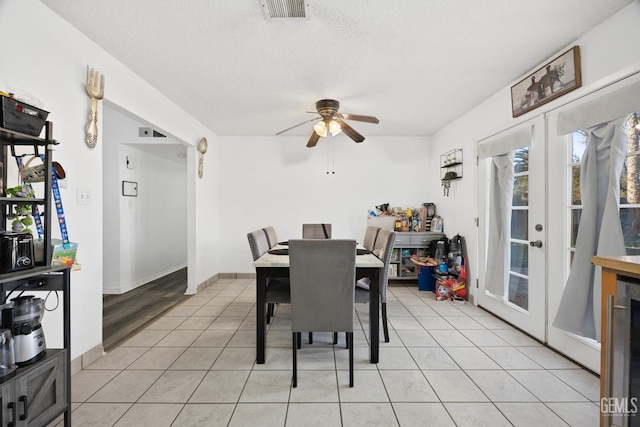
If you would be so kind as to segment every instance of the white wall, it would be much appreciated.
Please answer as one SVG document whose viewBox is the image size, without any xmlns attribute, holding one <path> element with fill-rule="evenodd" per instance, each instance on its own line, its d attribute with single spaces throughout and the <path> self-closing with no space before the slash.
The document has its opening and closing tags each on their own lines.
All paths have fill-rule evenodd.
<svg viewBox="0 0 640 427">
<path fill-rule="evenodd" d="M 9 1 L 1 0 L 0 5 L 0 40 L 4 40 L 0 65 L 0 86 L 26 90 L 42 100 L 54 126 L 54 137 L 62 143 L 55 148 L 54 158 L 63 164 L 67 173 L 68 188 L 61 190 L 71 240 L 79 243 L 78 260 L 83 268 L 71 274 L 72 286 L 72 340 L 71 357 L 76 358 L 102 342 L 102 223 L 102 155 L 103 141 L 100 133 L 97 147 L 91 151 L 83 141 L 89 106 L 89 101 L 84 88 L 87 64 L 106 75 L 105 100 L 135 114 L 158 126 L 167 134 L 193 145 L 203 136 L 207 137 L 209 144 L 204 178 L 197 179 L 195 173 L 188 175 L 187 194 L 194 200 L 204 201 L 188 212 L 186 217 L 194 237 L 189 243 L 188 255 L 194 266 L 190 271 L 190 280 L 197 284 L 216 274 L 220 269 L 219 261 L 215 254 L 219 252 L 217 171 L 218 160 L 216 135 L 161 94 L 36 0 Z M 61 325 L 58 312 L 51 312 L 44 319 L 48 344 L 52 347 L 61 345 Z M 93 205 L 79 205 L 75 204 L 77 188 L 89 188 L 95 197 Z M 188 158 L 190 170 L 195 171 L 197 160 L 191 147 Z M 102 128 L 101 114 L 98 127 Z"/>
<path fill-rule="evenodd" d="M 581 53 L 583 87 L 515 119 L 511 115 L 510 85 L 494 95 L 468 113 L 433 135 L 433 153 L 442 153 L 453 147 L 463 148 L 465 156 L 465 178 L 456 182 L 452 186 L 451 197 L 445 198 L 441 196 L 435 200 L 439 211 L 445 218 L 446 233 L 453 232 L 452 227 L 466 237 L 471 267 L 471 291 L 475 294 L 475 279 L 477 275 L 478 250 L 477 245 L 478 230 L 473 219 L 478 216 L 476 168 L 477 141 L 570 101 L 609 82 L 618 77 L 640 68 L 640 51 L 637 46 L 637 42 L 640 38 L 640 2 L 636 1 L 626 8 L 569 46 L 579 45 Z M 438 179 L 436 170 L 438 158 L 434 155 L 427 160 L 430 169 L 429 180 Z M 566 49 L 559 52 L 551 52 L 548 59 L 552 59 Z"/>
<path fill-rule="evenodd" d="M 363 238 L 368 210 L 379 204 L 389 202 L 390 206 L 419 207 L 421 203 L 432 201 L 441 190 L 440 182 L 431 180 L 426 159 L 430 156 L 428 138 L 388 137 L 367 137 L 363 143 L 356 144 L 343 134 L 333 138 L 334 153 L 326 152 L 332 141 L 323 137 L 315 148 L 306 148 L 306 138 L 289 136 L 269 137 L 220 137 L 221 159 L 234 159 L 221 163 L 221 216 L 220 239 L 225 242 L 224 252 L 219 255 L 223 272 L 255 272 L 246 234 L 255 229 L 273 225 L 280 239 L 301 238 L 302 223 L 324 222 L 332 224 L 332 235 L 336 238 Z M 328 169 L 336 174 L 326 174 L 328 157 L 335 164 Z M 366 124 L 359 131 L 366 135 Z"/>
</svg>

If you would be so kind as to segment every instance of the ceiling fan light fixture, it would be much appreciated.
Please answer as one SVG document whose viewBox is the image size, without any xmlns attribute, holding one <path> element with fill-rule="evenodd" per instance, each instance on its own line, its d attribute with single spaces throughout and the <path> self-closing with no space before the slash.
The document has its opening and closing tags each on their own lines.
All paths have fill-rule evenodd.
<svg viewBox="0 0 640 427">
<path fill-rule="evenodd" d="M 342 132 L 342 129 L 340 123 L 335 120 L 332 119 L 329 123 L 329 132 L 330 132 L 332 136 L 336 136 Z"/>
<path fill-rule="evenodd" d="M 313 128 L 316 133 L 317 134 L 322 137 L 326 137 L 327 135 L 327 126 L 324 120 L 317 123 L 313 126 Z"/>
</svg>

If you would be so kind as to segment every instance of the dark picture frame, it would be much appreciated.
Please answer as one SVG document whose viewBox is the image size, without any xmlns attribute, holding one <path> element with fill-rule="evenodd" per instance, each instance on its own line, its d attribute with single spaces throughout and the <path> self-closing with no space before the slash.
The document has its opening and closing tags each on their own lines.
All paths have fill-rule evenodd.
<svg viewBox="0 0 640 427">
<path fill-rule="evenodd" d="M 552 60 L 511 87 L 512 114 L 514 118 L 545 104 L 582 86 L 579 46 L 576 45 Z"/>
<path fill-rule="evenodd" d="M 122 181 L 122 195 L 124 196 L 137 197 L 138 195 L 138 186 L 137 182 L 127 181 Z"/>
</svg>

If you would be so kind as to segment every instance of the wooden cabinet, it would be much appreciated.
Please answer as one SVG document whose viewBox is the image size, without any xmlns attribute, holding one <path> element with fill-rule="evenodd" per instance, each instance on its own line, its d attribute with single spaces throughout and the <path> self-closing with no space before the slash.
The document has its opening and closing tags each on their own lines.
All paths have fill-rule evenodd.
<svg viewBox="0 0 640 427">
<path fill-rule="evenodd" d="M 625 335 L 615 328 L 620 327 L 619 316 L 623 316 L 622 311 L 630 311 L 622 303 L 624 292 L 624 286 L 620 288 L 620 284 L 628 283 L 632 286 L 640 286 L 640 256 L 601 257 L 596 255 L 592 260 L 593 264 L 602 267 L 601 312 L 601 352 L 600 385 L 601 410 L 600 425 L 604 427 L 624 423 L 626 416 L 620 413 L 626 411 L 629 407 L 618 406 L 624 403 L 624 399 L 629 398 L 628 391 L 614 383 L 628 374 L 627 367 L 623 366 L 628 356 L 619 357 L 615 347 L 616 338 Z M 622 343 L 624 348 L 628 349 L 627 343 Z M 621 337 L 628 342 L 630 337 Z M 621 295 L 617 294 L 622 288 Z"/>
<path fill-rule="evenodd" d="M 388 277 L 390 279 L 416 280 L 418 276 L 417 266 L 411 262 L 411 257 L 423 257 L 428 256 L 430 242 L 445 237 L 444 233 L 438 232 L 395 232 L 396 236 L 390 262 L 390 269 Z"/>
<path fill-rule="evenodd" d="M 0 385 L 2 392 L 2 405 L 0 409 L 1 426 L 30 426 L 37 427 L 46 425 L 58 416 L 67 406 L 67 402 L 65 392 L 67 388 L 67 367 L 65 362 L 67 350 L 47 350 L 46 356 L 40 362 L 20 369 L 19 375 Z"/>
<path fill-rule="evenodd" d="M 4 300 L 9 292 L 51 291 L 62 293 L 59 309 L 63 309 L 63 346 L 59 349 L 47 348 L 45 357 L 37 362 L 17 369 L 15 376 L 0 384 L 0 418 L 2 426 L 31 426 L 35 427 L 46 426 L 64 413 L 64 426 L 71 426 L 70 323 L 70 269 L 64 266 L 42 266 L 27 270 L 0 275 L 0 297 Z"/>
</svg>

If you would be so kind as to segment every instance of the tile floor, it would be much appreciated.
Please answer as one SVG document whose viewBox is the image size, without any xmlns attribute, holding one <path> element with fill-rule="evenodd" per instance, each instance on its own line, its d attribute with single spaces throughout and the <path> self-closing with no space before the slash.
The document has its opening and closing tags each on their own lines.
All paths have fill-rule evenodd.
<svg viewBox="0 0 640 427">
<path fill-rule="evenodd" d="M 331 335 L 314 334 L 314 344 L 300 349 L 298 389 L 291 388 L 291 359 L 288 305 L 280 305 L 267 334 L 267 363 L 255 365 L 255 283 L 250 278 L 219 281 L 185 302 L 72 378 L 73 426 L 80 426 L 396 426 L 598 426 L 599 379 L 479 308 L 470 305 L 436 301 L 432 292 L 418 292 L 416 284 L 391 286 L 388 304 L 391 340 L 380 345 L 380 364 L 368 363 L 368 306 L 357 305 L 355 341 L 355 388 L 348 388 L 348 353 L 342 340 L 335 349 L 330 343 Z"/>
</svg>

